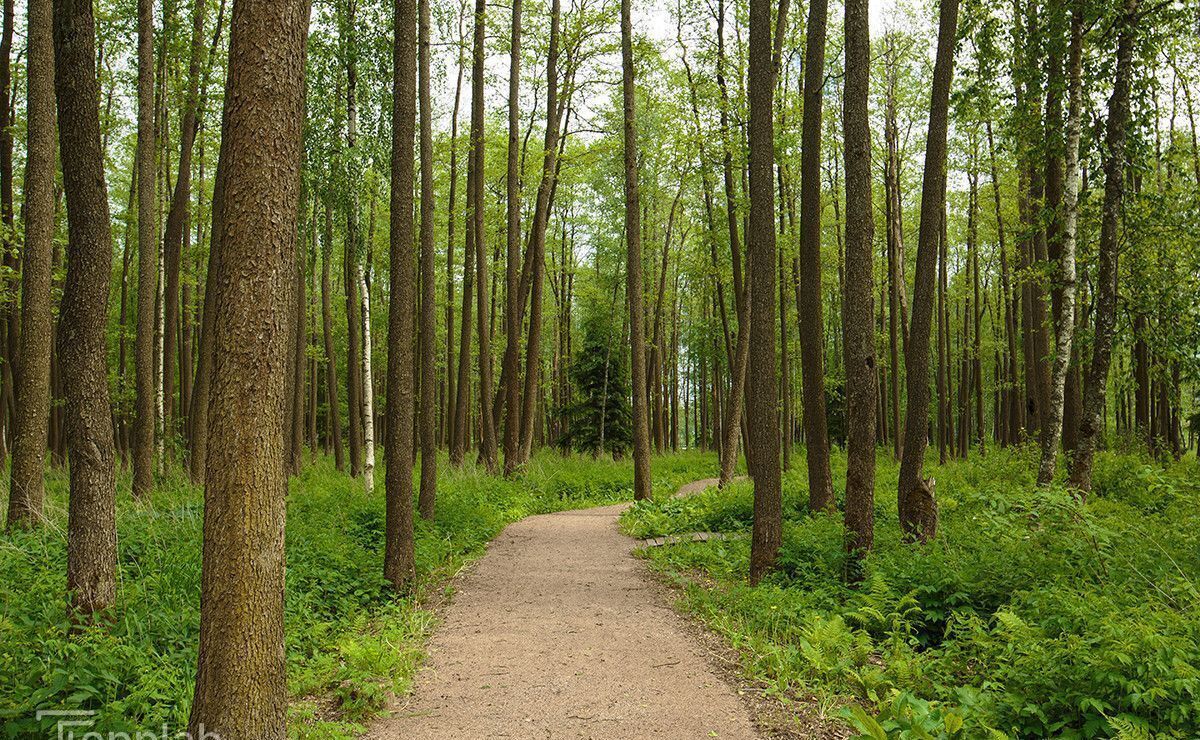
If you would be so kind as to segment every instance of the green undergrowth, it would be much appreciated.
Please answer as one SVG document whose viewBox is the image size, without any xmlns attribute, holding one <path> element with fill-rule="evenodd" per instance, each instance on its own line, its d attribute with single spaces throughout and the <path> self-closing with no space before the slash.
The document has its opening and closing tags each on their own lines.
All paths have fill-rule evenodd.
<svg viewBox="0 0 1200 740">
<path fill-rule="evenodd" d="M 416 523 L 417 582 L 411 596 L 395 597 L 382 577 L 384 517 L 383 473 L 377 472 L 378 489 L 369 494 L 325 459 L 319 459 L 291 482 L 287 521 L 286 636 L 292 737 L 307 738 L 354 737 L 381 712 L 389 695 L 407 692 L 423 654 L 423 644 L 435 621 L 434 606 L 452 590 L 450 579 L 507 524 L 527 515 L 631 500 L 632 464 L 542 453 L 513 481 L 491 476 L 472 466 L 450 471 L 442 460 L 435 521 Z M 118 502 L 119 580 L 117 603 L 101 625 L 70 632 L 65 599 L 66 473 L 52 469 L 48 482 L 48 526 L 37 531 L 0 534 L 0 738 L 54 737 L 55 717 L 36 719 L 37 710 L 94 710 L 93 730 L 112 732 L 184 728 L 189 713 L 197 657 L 203 494 L 177 473 L 164 478 L 147 504 L 131 500 L 127 475 L 120 480 Z M 664 496 L 687 480 L 711 474 L 713 458 L 691 453 L 655 459 L 653 481 L 655 493 Z"/>
<path fill-rule="evenodd" d="M 746 672 L 781 697 L 816 696 L 817 712 L 843 720 L 865 738 L 1051 737 L 1200 738 L 1200 467 L 1194 459 L 1166 466 L 1134 454 L 1099 455 L 1093 497 L 1082 505 L 1059 486 L 1041 490 L 1034 483 L 1034 451 L 989 450 L 987 456 L 930 467 L 940 504 L 941 526 L 937 541 L 923 547 L 900 542 L 895 500 L 897 465 L 884 453 L 879 458 L 876 498 L 876 549 L 866 560 L 866 579 L 855 589 L 843 584 L 842 526 L 838 516 L 809 516 L 803 457 L 784 477 L 784 530 L 778 572 L 756 587 L 747 585 L 749 538 L 679 544 L 645 550 L 650 563 L 682 587 L 682 604 L 741 650 Z M 712 490 L 684 500 L 661 498 L 632 507 L 621 520 L 626 531 L 643 536 L 698 530 L 741 531 L 750 528 L 753 495 L 750 483 L 736 483 L 725 491 Z M 834 457 L 835 487 L 844 482 L 844 457 Z"/>
</svg>

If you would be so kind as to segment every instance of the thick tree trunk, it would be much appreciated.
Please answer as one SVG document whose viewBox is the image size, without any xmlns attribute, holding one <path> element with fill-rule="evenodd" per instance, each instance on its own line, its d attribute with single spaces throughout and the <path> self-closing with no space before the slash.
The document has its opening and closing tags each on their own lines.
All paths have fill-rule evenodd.
<svg viewBox="0 0 1200 740">
<path fill-rule="evenodd" d="M 221 245 L 212 305 L 214 358 L 209 421 L 210 453 L 207 460 L 199 660 L 189 730 L 195 737 L 204 731 L 229 738 L 286 739 L 287 697 L 283 615 L 286 476 L 284 465 L 292 325 L 304 99 L 304 53 L 309 14 L 307 0 L 261 5 L 237 1 L 234 5 L 225 98 L 228 194 L 223 206 Z"/>
<path fill-rule="evenodd" d="M 37 525 L 43 520 L 44 474 L 50 406 L 50 364 L 53 311 L 51 289 L 55 206 L 54 183 L 56 166 L 55 156 L 54 50 L 51 0 L 27 0 L 27 156 L 24 183 L 24 215 L 25 241 L 22 262 L 21 322 L 19 364 L 16 380 L 16 419 L 12 455 L 12 473 L 7 519 L 7 527 Z"/>
<path fill-rule="evenodd" d="M 413 150 L 415 137 L 417 50 L 416 30 L 418 13 L 415 0 L 394 0 L 394 33 L 392 118 L 393 122 L 390 215 L 390 302 L 389 308 L 386 443 L 386 536 L 384 576 L 398 592 L 406 589 L 415 575 L 415 561 L 412 500 L 414 387 L 413 343 L 416 263 L 413 234 Z"/>
<path fill-rule="evenodd" d="M 641 212 L 637 159 L 637 139 L 635 114 L 635 75 L 632 42 L 631 0 L 621 0 L 621 22 L 624 186 L 625 194 L 626 288 L 630 327 L 634 461 L 634 496 L 636 500 L 649 499 L 651 495 L 649 433 L 647 414 L 647 391 L 642 269 L 642 253 Z"/>
<path fill-rule="evenodd" d="M 1095 313 L 1096 321 L 1093 342 L 1093 356 L 1087 375 L 1079 440 L 1070 477 L 1070 484 L 1084 495 L 1091 490 L 1093 458 L 1098 436 L 1103 432 L 1103 417 L 1114 329 L 1116 320 L 1118 235 L 1123 196 L 1126 135 L 1134 49 L 1138 25 L 1139 0 L 1125 0 L 1118 42 L 1114 89 L 1109 102 L 1106 126 L 1105 193 L 1102 213 Z"/>
<path fill-rule="evenodd" d="M 873 547 L 874 519 L 876 365 L 873 319 L 873 270 L 872 247 L 873 232 L 870 135 L 868 113 L 868 94 L 870 70 L 868 0 L 847 0 L 845 7 L 845 86 L 843 106 L 844 153 L 846 172 L 845 300 L 842 313 L 846 386 L 848 439 L 845 502 L 846 550 L 851 556 L 847 563 L 847 579 L 854 581 L 861 577 L 858 564 L 860 555 Z"/>
<path fill-rule="evenodd" d="M 749 84 L 749 187 L 750 203 L 748 237 L 750 247 L 748 296 L 743 301 L 753 302 L 748 311 L 753 317 L 751 324 L 739 326 L 739 334 L 749 332 L 752 346 L 750 361 L 755 382 L 749 386 L 747 413 L 749 435 L 748 458 L 754 482 L 754 504 L 749 581 L 756 583 L 774 567 L 782 539 L 782 509 L 776 354 L 775 278 L 776 264 L 774 181 L 774 90 L 777 76 L 772 51 L 771 0 L 751 0 L 749 22 L 749 74 L 753 84 Z M 786 4 L 781 8 L 780 27 L 786 22 Z"/>
<path fill-rule="evenodd" d="M 154 117 L 154 89 L 153 0 L 138 0 L 137 150 L 138 190 L 137 198 L 138 222 L 138 267 L 137 330 L 135 344 L 135 387 L 136 399 L 133 453 L 133 494 L 140 498 L 148 495 L 153 485 L 155 429 L 154 327 L 155 323 L 155 297 L 158 291 L 159 264 L 158 255 L 155 175 L 156 139 Z"/>
<path fill-rule="evenodd" d="M 937 506 L 932 483 L 923 478 L 924 457 L 928 442 L 929 364 L 930 319 L 932 313 L 937 264 L 938 236 L 944 217 L 946 182 L 946 144 L 949 95 L 953 72 L 958 10 L 958 0 L 946 0 L 940 5 L 939 33 L 930 106 L 929 131 L 927 137 L 915 284 L 910 335 L 905 354 L 907 405 L 905 440 L 898 486 L 898 503 L 901 526 L 905 537 L 925 541 L 935 536 L 937 527 Z"/>
<path fill-rule="evenodd" d="M 67 588 L 73 610 L 86 615 L 111 605 L 116 595 L 116 556 L 114 444 L 108 391 L 106 326 L 112 258 L 111 230 L 101 148 L 95 54 L 95 27 L 91 0 L 54 0 L 55 81 L 59 123 L 59 139 L 69 229 L 65 276 L 57 339 L 65 403 L 64 418 L 66 445 L 70 453 L 70 492 L 67 539 Z"/>
</svg>

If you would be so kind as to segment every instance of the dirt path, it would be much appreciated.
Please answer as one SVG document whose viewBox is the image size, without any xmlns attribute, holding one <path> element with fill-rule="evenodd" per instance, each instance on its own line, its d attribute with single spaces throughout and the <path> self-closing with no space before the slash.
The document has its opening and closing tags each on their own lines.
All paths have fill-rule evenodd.
<svg viewBox="0 0 1200 740">
<path fill-rule="evenodd" d="M 661 589 L 646 576 L 643 565 L 630 554 L 636 543 L 618 532 L 616 521 L 623 506 L 611 506 L 528 518 L 509 526 L 491 544 L 486 555 L 457 583 L 457 592 L 431 641 L 429 660 L 418 677 L 415 693 L 390 718 L 374 726 L 370 738 L 756 738 L 749 712 L 729 684 L 712 669 L 701 647 L 690 637 Z"/>
</svg>

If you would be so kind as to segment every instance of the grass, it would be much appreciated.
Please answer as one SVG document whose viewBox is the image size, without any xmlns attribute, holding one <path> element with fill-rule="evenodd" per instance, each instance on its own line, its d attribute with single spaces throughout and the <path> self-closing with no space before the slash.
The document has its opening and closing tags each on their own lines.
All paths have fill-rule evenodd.
<svg viewBox="0 0 1200 740">
<path fill-rule="evenodd" d="M 528 515 L 631 500 L 633 467 L 628 463 L 542 453 L 513 481 L 491 476 L 471 466 L 451 471 L 442 460 L 436 520 L 416 524 L 417 582 L 412 594 L 399 599 L 382 578 L 384 503 L 382 484 L 370 493 L 320 458 L 291 482 L 287 517 L 286 635 L 291 735 L 298 738 L 355 738 L 381 712 L 389 695 L 408 692 L 436 617 L 432 608 L 452 591 L 451 580 L 507 524 Z M 0 738 L 53 737 L 54 718 L 36 719 L 37 709 L 86 709 L 96 712 L 92 730 L 133 733 L 142 728 L 184 728 L 190 708 L 198 638 L 203 496 L 178 473 L 167 474 L 146 504 L 131 499 L 127 474 L 119 482 L 117 526 L 119 546 L 118 598 L 105 624 L 71 632 L 65 598 L 66 471 L 48 472 L 48 526 L 37 531 L 0 534 Z M 712 474 L 716 461 L 695 452 L 654 459 L 653 487 L 663 497 L 687 480 Z"/>
<path fill-rule="evenodd" d="M 1164 465 L 1135 454 L 1102 454 L 1098 460 L 1094 496 L 1082 505 L 1059 486 L 1041 490 L 1034 484 L 1035 450 L 989 450 L 987 457 L 930 468 L 937 481 L 942 524 L 937 541 L 924 547 L 901 543 L 895 501 L 897 466 L 884 452 L 879 457 L 876 503 L 876 550 L 866 559 L 866 580 L 856 589 L 843 584 L 842 528 L 838 516 L 809 516 L 803 458 L 784 477 L 784 542 L 778 572 L 757 588 L 746 584 L 750 543 L 744 538 L 652 548 L 644 552 L 651 565 L 682 586 L 682 604 L 741 650 L 745 672 L 782 698 L 816 695 L 818 707 L 848 723 L 862 737 L 1066 737 L 1200 737 L 1200 595 L 1194 578 L 1200 567 L 1200 468 L 1194 460 Z M 626 531 L 643 536 L 698 530 L 738 532 L 751 526 L 752 485 L 740 483 L 683 500 L 661 498 L 632 507 L 621 520 Z M 833 459 L 835 486 L 844 480 L 844 457 Z"/>
</svg>

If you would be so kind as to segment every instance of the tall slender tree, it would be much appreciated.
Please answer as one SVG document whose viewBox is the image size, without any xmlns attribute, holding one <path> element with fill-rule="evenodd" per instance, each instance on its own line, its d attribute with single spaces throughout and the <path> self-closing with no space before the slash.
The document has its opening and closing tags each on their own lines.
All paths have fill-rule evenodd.
<svg viewBox="0 0 1200 740">
<path fill-rule="evenodd" d="M 1106 149 L 1104 162 L 1105 180 L 1104 199 L 1102 207 L 1095 303 L 1095 323 L 1092 360 L 1087 372 L 1079 437 L 1070 476 L 1070 485 L 1085 495 L 1091 490 L 1093 461 L 1097 438 L 1102 432 L 1113 337 L 1116 321 L 1118 240 L 1124 189 L 1125 150 L 1134 49 L 1138 32 L 1139 0 L 1124 0 L 1118 40 L 1114 88 L 1108 104 L 1108 116 L 1105 129 Z"/>
<path fill-rule="evenodd" d="M 642 244 L 641 209 L 638 178 L 635 76 L 632 41 L 631 0 L 621 0 L 621 25 L 624 187 L 625 199 L 626 285 L 628 316 L 630 331 L 634 460 L 634 496 L 637 501 L 651 497 L 649 429 L 647 415 L 647 390 L 642 268 Z"/>
<path fill-rule="evenodd" d="M 929 369 L 929 345 L 938 258 L 937 254 L 945 209 L 947 136 L 949 95 L 953 72 L 958 16 L 958 0 L 944 0 L 940 5 L 938 40 L 930 102 L 929 128 L 927 135 L 911 325 L 905 354 L 907 409 L 898 493 L 898 502 L 901 526 L 905 536 L 923 541 L 935 537 L 937 526 L 937 504 L 931 483 L 923 478 L 923 464 L 928 441 Z"/>
<path fill-rule="evenodd" d="M 1079 7 L 1072 10 L 1071 35 L 1068 56 L 1068 113 L 1064 168 L 1065 181 L 1062 198 L 1061 232 L 1057 276 L 1061 291 L 1056 312 L 1056 340 L 1049 405 L 1046 409 L 1041 441 L 1041 459 L 1038 475 L 1039 485 L 1048 485 L 1055 475 L 1059 442 L 1062 435 L 1068 370 L 1071 362 L 1075 317 L 1077 207 L 1079 187 L 1078 154 L 1081 131 L 1083 19 Z"/>
<path fill-rule="evenodd" d="M 419 58 L 420 134 L 420 226 L 421 314 L 420 318 L 421 360 L 420 440 L 421 452 L 421 473 L 418 510 L 423 518 L 432 519 L 434 515 L 437 477 L 436 395 L 435 379 L 436 369 L 436 287 L 434 243 L 434 200 L 430 58 L 431 54 L 430 33 L 431 17 L 430 0 L 419 0 L 418 52 Z M 451 345 L 451 333 L 448 328 L 447 345 Z M 405 168 L 401 165 L 399 175 L 403 175 Z"/>
<path fill-rule="evenodd" d="M 50 404 L 50 368 L 52 325 L 52 263 L 55 207 L 54 181 L 56 168 L 55 154 L 54 51 L 51 0 L 30 0 L 27 4 L 27 154 L 24 184 L 24 213 L 25 241 L 22 259 L 21 323 L 19 365 L 16 377 L 16 420 L 12 456 L 12 472 L 7 521 L 8 527 L 38 524 L 43 516 L 45 462 Z"/>
<path fill-rule="evenodd" d="M 519 94 L 522 29 L 522 0 L 512 0 L 512 20 L 510 42 L 506 200 L 506 345 L 503 360 L 503 378 L 501 390 L 504 394 L 504 473 L 509 476 L 515 472 L 518 462 L 520 435 L 519 421 L 521 388 L 519 383 L 518 360 L 522 326 L 521 311 L 525 295 L 520 290 L 521 183 L 520 178 L 520 164 L 521 160 Z"/>
<path fill-rule="evenodd" d="M 800 221 L 801 239 L 793 270 L 798 277 L 800 346 L 801 350 L 802 403 L 809 489 L 809 507 L 812 512 L 830 510 L 835 506 L 829 460 L 829 440 L 826 413 L 824 354 L 825 350 L 821 254 L 821 130 L 823 119 L 824 66 L 828 9 L 826 0 L 810 0 L 806 40 L 801 166 Z"/>
<path fill-rule="evenodd" d="M 153 486 L 154 461 L 155 411 L 154 337 L 155 331 L 155 297 L 158 291 L 159 266 L 157 233 L 156 160 L 157 147 L 154 114 L 154 79 L 153 0 L 138 0 L 137 105 L 137 137 L 136 164 L 138 172 L 137 210 L 138 214 L 138 298 L 137 331 L 135 343 L 135 384 L 136 402 L 134 426 L 133 487 L 135 496 L 146 497 Z"/>
</svg>

